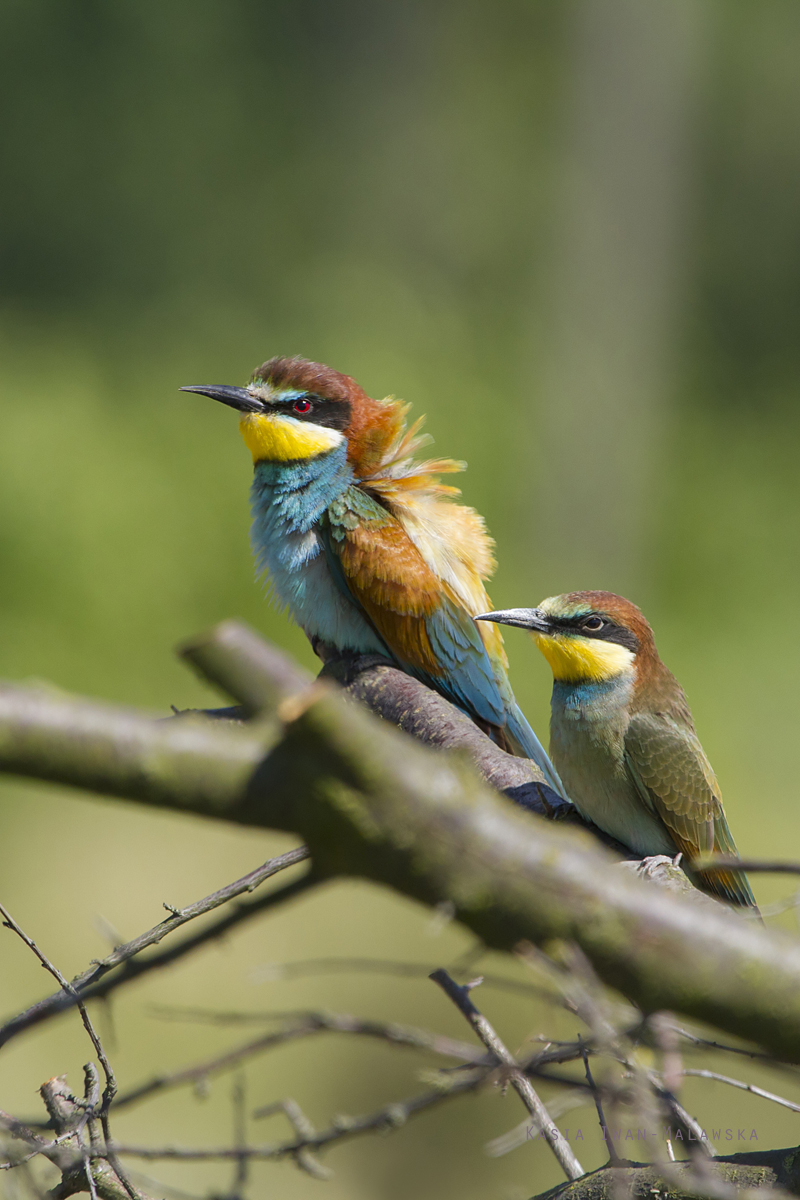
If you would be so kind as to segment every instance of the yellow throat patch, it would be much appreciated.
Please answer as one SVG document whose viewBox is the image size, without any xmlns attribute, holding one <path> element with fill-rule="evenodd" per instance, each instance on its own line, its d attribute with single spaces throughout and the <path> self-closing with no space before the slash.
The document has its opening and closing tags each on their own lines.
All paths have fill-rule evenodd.
<svg viewBox="0 0 800 1200">
<path fill-rule="evenodd" d="M 332 449 L 341 443 L 343 436 L 339 431 L 311 423 L 297 420 L 287 415 L 276 413 L 245 413 L 240 419 L 239 427 L 243 438 L 251 453 L 254 462 L 304 460 Z"/>
<path fill-rule="evenodd" d="M 534 632 L 532 636 L 551 667 L 555 681 L 564 683 L 603 682 L 631 668 L 635 657 L 629 649 L 617 643 L 567 634 L 547 634 Z"/>
</svg>

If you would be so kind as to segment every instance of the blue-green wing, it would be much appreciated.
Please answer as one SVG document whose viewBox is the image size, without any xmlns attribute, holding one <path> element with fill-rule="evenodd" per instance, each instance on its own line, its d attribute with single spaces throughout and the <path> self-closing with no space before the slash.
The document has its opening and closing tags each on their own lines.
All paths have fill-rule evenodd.
<svg viewBox="0 0 800 1200">
<path fill-rule="evenodd" d="M 440 579 L 428 565 L 398 520 L 363 490 L 352 486 L 330 506 L 321 532 L 331 573 L 342 591 L 358 606 L 387 648 L 387 653 L 400 667 L 440 693 L 489 728 L 507 735 L 513 750 L 536 761 L 555 790 L 564 794 L 559 780 L 543 748 L 517 707 L 502 666 L 491 662 L 479 630 L 471 615 L 447 595 Z"/>
</svg>

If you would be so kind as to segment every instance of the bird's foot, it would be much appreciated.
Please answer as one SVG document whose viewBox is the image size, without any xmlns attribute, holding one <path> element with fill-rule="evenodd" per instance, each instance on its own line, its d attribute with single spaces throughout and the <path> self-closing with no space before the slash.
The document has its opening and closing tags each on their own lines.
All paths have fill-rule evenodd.
<svg viewBox="0 0 800 1200">
<path fill-rule="evenodd" d="M 656 877 L 663 874 L 666 868 L 679 865 L 674 859 L 666 855 L 661 854 L 645 857 L 637 864 L 636 873 L 646 877 Z"/>
</svg>

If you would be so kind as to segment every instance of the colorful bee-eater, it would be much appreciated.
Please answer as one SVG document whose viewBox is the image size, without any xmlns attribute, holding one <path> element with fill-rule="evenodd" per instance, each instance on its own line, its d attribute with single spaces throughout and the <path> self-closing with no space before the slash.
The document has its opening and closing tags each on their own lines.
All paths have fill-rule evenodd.
<svg viewBox="0 0 800 1200">
<path fill-rule="evenodd" d="M 696 734 L 687 699 L 680 685 L 658 656 L 651 626 L 634 604 L 609 592 L 579 592 L 548 598 L 536 608 L 483 613 L 478 619 L 528 629 L 553 671 L 550 753 L 573 802 L 585 817 L 642 856 L 683 854 L 691 877 L 705 890 L 734 904 L 752 906 L 756 902 L 743 872 L 691 872 L 691 859 L 710 852 L 739 857 L 724 814 L 719 785 Z"/>
<path fill-rule="evenodd" d="M 328 367 L 299 358 L 276 357 L 258 367 L 247 387 L 199 386 L 184 388 L 227 404 L 240 412 L 240 430 L 254 461 L 252 543 L 259 567 L 267 572 L 275 595 L 311 639 L 341 650 L 382 654 L 464 710 L 504 748 L 537 762 L 549 784 L 562 796 L 561 783 L 540 743 L 517 706 L 507 676 L 507 663 L 499 629 L 474 624 L 473 617 L 490 606 L 482 581 L 493 571 L 492 542 L 475 510 L 451 502 L 458 489 L 440 484 L 438 476 L 464 468 L 449 458 L 418 462 L 413 455 L 428 439 L 419 436 L 420 420 L 406 431 L 407 406 L 393 399 L 373 400 L 350 378 Z"/>
</svg>

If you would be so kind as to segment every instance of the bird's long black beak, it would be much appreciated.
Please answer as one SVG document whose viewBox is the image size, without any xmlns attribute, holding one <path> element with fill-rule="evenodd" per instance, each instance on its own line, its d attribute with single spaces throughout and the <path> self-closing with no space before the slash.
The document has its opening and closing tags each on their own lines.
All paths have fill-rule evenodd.
<svg viewBox="0 0 800 1200">
<path fill-rule="evenodd" d="M 264 403 L 244 388 L 222 385 L 181 386 L 180 391 L 196 393 L 207 396 L 242 412 L 262 412 L 265 408 Z"/>
<path fill-rule="evenodd" d="M 549 633 L 552 628 L 547 618 L 538 608 L 520 608 L 519 609 L 501 610 L 478 615 L 474 619 L 478 621 L 488 621 L 523 628 L 534 632 Z"/>
</svg>

